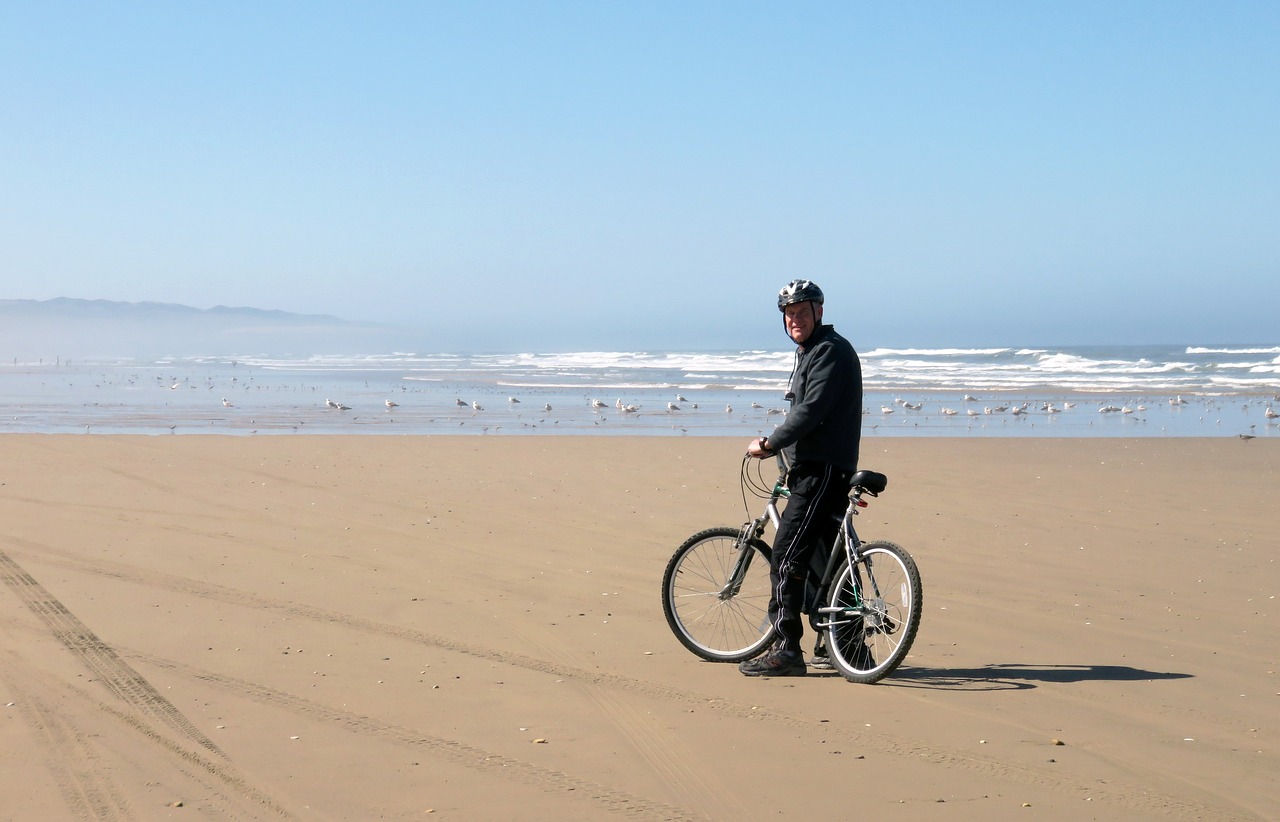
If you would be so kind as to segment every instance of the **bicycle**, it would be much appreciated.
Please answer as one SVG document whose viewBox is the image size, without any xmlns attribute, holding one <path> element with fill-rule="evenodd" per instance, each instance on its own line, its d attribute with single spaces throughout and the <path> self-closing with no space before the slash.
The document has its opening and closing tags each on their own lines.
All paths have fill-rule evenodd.
<svg viewBox="0 0 1280 822">
<path fill-rule="evenodd" d="M 918 632 L 922 609 L 922 581 L 916 563 L 904 548 L 887 541 L 862 542 L 856 533 L 852 519 L 868 504 L 864 496 L 876 497 L 888 487 L 886 475 L 863 469 L 852 475 L 849 504 L 829 553 L 816 552 L 807 574 L 804 612 L 825 648 L 831 664 L 848 682 L 872 684 L 891 674 L 905 659 Z M 759 656 L 775 637 L 768 616 L 771 548 L 762 539 L 766 526 L 779 527 L 778 502 L 789 496 L 786 461 L 778 454 L 780 474 L 770 490 L 758 464 L 753 477 L 748 466 L 753 458 L 745 457 L 739 473 L 744 507 L 749 511 L 748 492 L 767 501 L 763 513 L 739 527 L 714 527 L 697 532 L 677 548 L 663 574 L 662 597 L 665 620 L 679 641 L 695 655 L 712 662 L 737 662 Z"/>
</svg>

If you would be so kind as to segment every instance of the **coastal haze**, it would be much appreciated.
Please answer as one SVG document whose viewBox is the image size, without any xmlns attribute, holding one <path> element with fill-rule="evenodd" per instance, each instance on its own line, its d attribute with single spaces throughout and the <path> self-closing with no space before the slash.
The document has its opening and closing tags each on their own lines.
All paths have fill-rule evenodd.
<svg viewBox="0 0 1280 822">
<path fill-rule="evenodd" d="M 57 300 L 0 304 L 6 392 L 0 402 L 0 431 L 43 433 L 301 433 L 757 436 L 767 434 L 789 412 L 784 393 L 796 358 L 793 346 L 741 350 L 553 351 L 476 352 L 421 349 L 414 335 L 400 329 L 276 311 Z M 1146 345 L 968 348 L 859 348 L 864 384 L 864 436 L 989 437 L 1272 436 L 1279 432 L 1280 344 L 1251 344 L 1230 346 Z"/>
<path fill-rule="evenodd" d="M 120 358 L 152 358 L 202 356 L 233 356 L 247 354 L 300 356 L 333 353 L 369 353 L 399 350 L 415 342 L 415 335 L 403 329 L 371 323 L 350 322 L 331 316 L 298 314 L 277 310 L 222 306 L 206 309 L 174 304 L 59 298 L 47 300 L 0 300 L 0 358 L 11 361 L 51 361 L 61 359 L 108 360 Z"/>
</svg>

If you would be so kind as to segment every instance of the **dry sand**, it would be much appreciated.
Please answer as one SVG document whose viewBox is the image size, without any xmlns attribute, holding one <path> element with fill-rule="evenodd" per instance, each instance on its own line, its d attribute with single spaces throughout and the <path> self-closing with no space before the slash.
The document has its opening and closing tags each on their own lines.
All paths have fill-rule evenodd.
<svg viewBox="0 0 1280 822">
<path fill-rule="evenodd" d="M 737 482 L 740 440 L 570 437 L 163 437 L 14 435 L 0 438 L 0 817 L 7 819 L 469 819 L 1154 819 L 1275 819 L 1280 817 L 1280 632 L 1277 621 L 1280 442 L 1258 439 L 875 439 L 864 444 L 863 466 L 887 472 L 891 486 L 858 520 L 864 538 L 889 538 L 910 548 L 925 576 L 925 617 L 913 653 L 895 677 L 870 687 L 826 675 L 761 681 L 691 656 L 671 636 L 660 611 L 659 580 L 672 549 L 695 529 L 745 520 Z"/>
</svg>

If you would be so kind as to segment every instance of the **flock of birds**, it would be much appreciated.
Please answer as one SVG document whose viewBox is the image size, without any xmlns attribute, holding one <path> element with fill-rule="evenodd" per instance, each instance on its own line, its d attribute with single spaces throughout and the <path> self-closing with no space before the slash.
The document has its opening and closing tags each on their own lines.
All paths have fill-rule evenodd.
<svg viewBox="0 0 1280 822">
<path fill-rule="evenodd" d="M 1055 415 L 1085 406 L 1096 406 L 1096 412 L 1105 415 L 1116 415 L 1143 421 L 1149 409 L 1148 400 L 1136 400 L 1118 405 L 1106 400 L 1066 400 L 1012 403 L 1004 402 L 985 404 L 976 396 L 966 393 L 957 405 L 935 405 L 931 408 L 924 400 L 913 402 L 900 397 L 878 408 L 882 419 L 898 413 L 905 419 L 927 417 L 935 413 L 943 418 L 966 417 L 974 421 L 1000 415 L 1019 417 L 1034 415 Z M 596 415 L 611 408 L 623 416 L 640 415 L 646 406 L 618 397 L 612 404 L 596 397 L 586 400 L 590 409 Z M 677 392 L 670 401 L 657 400 L 648 410 L 671 416 L 700 409 L 698 403 Z M 1280 412 L 1272 405 L 1280 402 L 1280 394 L 1270 398 L 1244 401 L 1243 408 L 1247 413 L 1259 403 L 1263 403 L 1263 419 L 1268 426 L 1280 425 Z M 1198 398 L 1195 403 L 1202 406 L 1204 413 L 1220 413 L 1229 401 L 1225 398 Z M 468 409 L 473 417 L 487 410 L 479 400 L 466 400 L 458 396 L 453 403 L 458 410 Z M 771 416 L 783 416 L 788 412 L 786 408 L 766 407 L 752 400 L 749 407 L 751 411 Z M 323 405 L 328 409 L 341 412 L 351 411 L 353 406 L 326 398 Z M 1167 398 L 1167 403 L 1173 410 L 1194 404 L 1180 395 Z M 383 404 L 388 415 L 402 406 L 395 399 L 386 398 Z M 515 410 L 523 403 L 518 396 L 508 396 L 505 404 Z M 224 408 L 235 408 L 235 404 L 224 396 L 220 401 Z M 543 413 L 551 413 L 554 407 L 548 402 L 541 405 Z M 734 414 L 733 404 L 726 404 L 723 409 L 724 414 Z M 175 390 L 184 386 L 180 381 L 167 386 Z M 1237 435 L 1243 439 L 1254 438 L 1252 432 Z M 873 409 L 864 408 L 863 415 L 874 415 Z M 1249 425 L 1250 432 L 1257 427 L 1257 423 Z"/>
<path fill-rule="evenodd" d="M 1006 414 L 1018 417 L 1038 412 L 1047 415 L 1054 415 L 1077 408 L 1081 403 L 1063 400 L 1057 403 L 1044 401 L 1035 406 L 1025 401 L 1019 404 L 1000 404 L 978 408 L 969 404 L 981 402 L 978 397 L 966 393 L 962 399 L 963 414 L 971 419 Z M 1145 422 L 1144 414 L 1150 409 L 1144 400 L 1137 400 L 1120 405 L 1104 400 L 1089 404 L 1096 404 L 1098 413 L 1105 415 L 1113 414 Z M 922 411 L 926 408 L 923 402 L 915 404 L 900 398 L 894 400 L 894 405 L 881 405 L 880 412 L 883 418 L 893 414 L 900 409 L 908 411 Z M 1268 425 L 1280 425 L 1280 413 L 1273 408 L 1273 403 L 1280 403 L 1280 395 L 1264 400 L 1263 417 Z M 1222 398 L 1201 398 L 1204 412 L 1220 413 L 1226 400 Z M 1178 395 L 1167 399 L 1168 406 L 1175 410 L 1192 404 L 1183 397 Z M 953 407 L 943 406 L 938 411 L 943 417 L 957 417 L 962 412 Z M 1244 412 L 1249 413 L 1253 404 L 1247 400 L 1240 406 Z M 1243 433 L 1236 435 L 1243 439 L 1254 439 L 1253 433 Z M 1248 425 L 1250 431 L 1256 429 L 1257 423 Z M 1222 421 L 1220 417 L 1213 421 L 1220 425 Z M 1201 416 L 1198 421 L 1205 422 L 1207 417 Z M 864 415 L 871 412 L 864 409 Z"/>
<path fill-rule="evenodd" d="M 976 396 L 965 394 L 961 401 L 964 415 L 972 418 L 1006 414 L 1017 417 L 1037 412 L 1052 415 L 1078 408 L 1079 403 L 1066 400 L 1058 402 L 1044 401 L 1033 407 L 1031 403 L 984 405 L 980 408 L 969 406 L 980 401 Z M 1131 415 L 1148 411 L 1148 406 L 1141 401 L 1119 405 L 1100 400 L 1097 411 L 1102 414 Z M 925 402 L 914 403 L 898 397 L 891 405 L 882 405 L 879 412 L 883 416 L 891 415 L 900 410 L 911 412 L 925 412 Z M 664 411 L 669 413 L 700 409 L 698 402 L 690 402 L 683 394 L 677 394 L 674 400 L 666 402 Z M 642 405 L 624 402 L 619 396 L 612 405 L 614 409 L 627 415 L 640 413 Z M 467 401 L 459 397 L 454 400 L 457 408 L 470 408 L 473 414 L 484 412 L 486 408 L 478 401 Z M 1273 409 L 1272 402 L 1280 402 L 1280 395 L 1265 403 L 1264 418 L 1270 423 L 1280 420 L 1280 413 Z M 764 406 L 754 401 L 750 403 L 751 410 L 762 410 L 770 416 L 787 414 L 787 409 Z M 325 407 L 340 411 L 352 410 L 351 406 L 326 398 Z M 588 403 L 593 411 L 608 409 L 610 404 L 598 398 L 591 398 Z M 961 411 L 949 406 L 941 406 L 937 412 L 945 417 L 959 416 Z M 1188 401 L 1179 395 L 1168 399 L 1170 407 L 1188 406 Z M 385 399 L 386 412 L 391 412 L 401 405 L 392 399 Z M 507 403 L 512 407 L 521 404 L 520 397 L 508 396 Z M 554 411 L 551 403 L 544 403 L 542 410 L 548 413 Z M 730 404 L 725 404 L 724 413 L 732 414 L 735 408 Z M 223 407 L 235 407 L 228 399 L 222 398 Z M 863 409 L 864 416 L 872 414 L 871 409 Z"/>
</svg>

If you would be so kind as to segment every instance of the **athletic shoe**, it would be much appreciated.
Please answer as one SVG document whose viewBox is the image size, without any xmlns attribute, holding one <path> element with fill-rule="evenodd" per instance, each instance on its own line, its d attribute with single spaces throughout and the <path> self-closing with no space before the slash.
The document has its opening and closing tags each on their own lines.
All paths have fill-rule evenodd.
<svg viewBox="0 0 1280 822">
<path fill-rule="evenodd" d="M 802 653 L 795 651 L 789 651 L 779 646 L 775 646 L 761 656 L 744 662 L 739 665 L 740 672 L 747 676 L 762 676 L 766 677 L 781 676 L 805 676 L 806 668 Z"/>
<path fill-rule="evenodd" d="M 825 645 L 825 637 L 820 634 L 815 644 L 813 656 L 807 664 L 811 667 L 820 670 L 833 670 L 833 666 L 830 660 L 828 652 Z"/>
<path fill-rule="evenodd" d="M 816 670 L 822 670 L 827 671 L 835 669 L 830 660 L 829 656 L 825 655 L 816 655 L 808 661 L 807 665 Z"/>
</svg>

